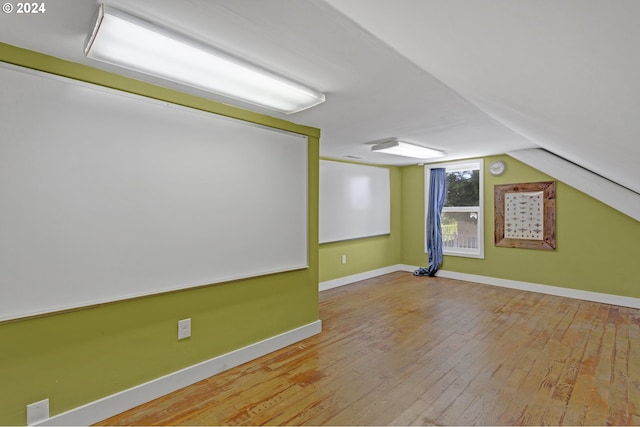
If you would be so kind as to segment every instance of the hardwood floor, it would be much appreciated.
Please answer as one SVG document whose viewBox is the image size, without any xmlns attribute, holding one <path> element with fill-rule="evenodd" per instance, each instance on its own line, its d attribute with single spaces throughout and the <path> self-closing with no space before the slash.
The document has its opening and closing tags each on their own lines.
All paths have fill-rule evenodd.
<svg viewBox="0 0 640 427">
<path fill-rule="evenodd" d="M 319 301 L 323 333 L 218 375 L 104 421 L 104 425 L 547 425 L 640 425 L 640 310 L 446 279 L 417 277 L 400 272 L 321 292 Z"/>
</svg>

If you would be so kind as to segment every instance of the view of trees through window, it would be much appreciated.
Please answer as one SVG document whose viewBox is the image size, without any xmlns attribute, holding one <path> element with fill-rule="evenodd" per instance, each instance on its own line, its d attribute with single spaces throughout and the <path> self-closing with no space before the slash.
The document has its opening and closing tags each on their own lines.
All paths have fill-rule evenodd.
<svg viewBox="0 0 640 427">
<path fill-rule="evenodd" d="M 462 206 L 479 206 L 479 170 L 470 170 L 447 172 L 447 193 L 445 202 L 445 206 L 449 207 Z"/>
</svg>

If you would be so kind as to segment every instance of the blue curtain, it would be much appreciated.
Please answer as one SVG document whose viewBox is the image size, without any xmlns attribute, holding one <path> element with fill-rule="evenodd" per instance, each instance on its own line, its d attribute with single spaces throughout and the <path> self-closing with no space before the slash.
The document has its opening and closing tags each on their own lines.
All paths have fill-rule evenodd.
<svg viewBox="0 0 640 427">
<path fill-rule="evenodd" d="M 442 263 L 443 256 L 442 243 L 441 217 L 446 195 L 446 188 L 447 184 L 446 173 L 446 169 L 442 168 L 435 168 L 430 170 L 430 181 L 428 207 L 426 229 L 426 237 L 429 265 L 425 273 L 429 276 L 434 276 Z"/>
</svg>

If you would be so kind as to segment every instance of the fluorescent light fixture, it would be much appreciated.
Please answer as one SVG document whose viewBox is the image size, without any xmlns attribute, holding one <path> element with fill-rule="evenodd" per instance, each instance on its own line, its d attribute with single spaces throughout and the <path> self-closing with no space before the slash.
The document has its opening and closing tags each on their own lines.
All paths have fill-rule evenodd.
<svg viewBox="0 0 640 427">
<path fill-rule="evenodd" d="M 101 3 L 93 31 L 86 44 L 85 53 L 87 57 L 179 83 L 288 114 L 297 112 L 317 105 L 325 101 L 325 96 L 321 93 L 199 42 L 169 31 L 146 21 L 105 5 Z"/>
<path fill-rule="evenodd" d="M 401 141 L 397 139 L 390 139 L 392 140 L 385 141 L 372 146 L 371 150 L 377 152 L 415 158 L 424 159 L 439 157 L 444 156 L 444 152 L 437 150 L 409 143 Z"/>
</svg>

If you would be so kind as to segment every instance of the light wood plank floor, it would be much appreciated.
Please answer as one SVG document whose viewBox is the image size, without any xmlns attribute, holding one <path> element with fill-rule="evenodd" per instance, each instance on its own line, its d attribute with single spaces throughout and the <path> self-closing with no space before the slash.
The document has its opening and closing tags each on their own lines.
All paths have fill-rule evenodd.
<svg viewBox="0 0 640 427">
<path fill-rule="evenodd" d="M 107 425 L 521 425 L 640 425 L 640 310 L 439 278 L 421 278 L 400 272 L 321 292 L 320 315 L 323 322 L 323 333 L 188 387 L 105 421 Z"/>
</svg>

